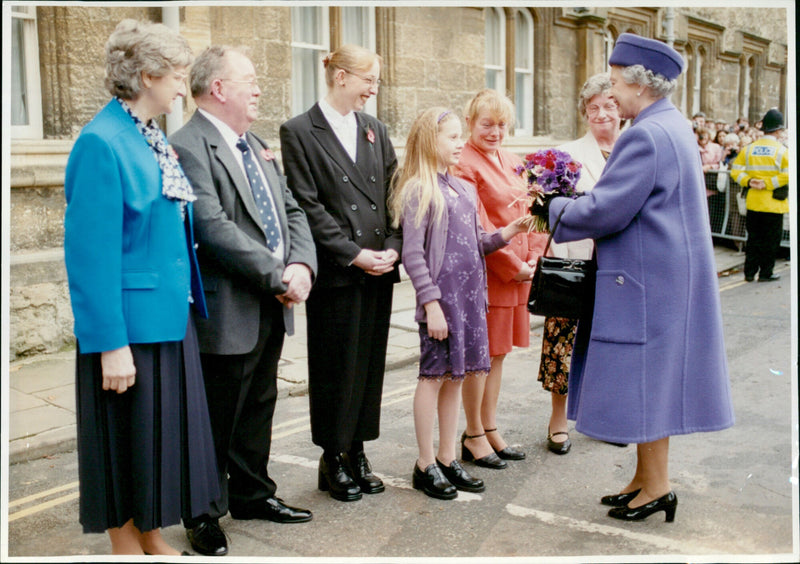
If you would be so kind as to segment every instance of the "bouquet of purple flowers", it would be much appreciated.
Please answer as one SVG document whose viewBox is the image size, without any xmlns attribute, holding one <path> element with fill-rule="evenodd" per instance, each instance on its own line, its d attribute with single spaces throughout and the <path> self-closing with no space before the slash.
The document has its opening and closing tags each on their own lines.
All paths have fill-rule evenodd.
<svg viewBox="0 0 800 564">
<path fill-rule="evenodd" d="M 573 159 L 569 153 L 555 149 L 547 149 L 526 155 L 523 165 L 516 167 L 515 172 L 524 178 L 527 183 L 527 201 L 529 210 L 536 203 L 542 204 L 546 197 L 563 196 L 577 199 L 579 193 L 576 189 L 576 185 L 580 177 L 581 164 Z M 532 214 L 526 221 L 529 231 L 542 232 L 549 232 L 547 218 Z"/>
</svg>

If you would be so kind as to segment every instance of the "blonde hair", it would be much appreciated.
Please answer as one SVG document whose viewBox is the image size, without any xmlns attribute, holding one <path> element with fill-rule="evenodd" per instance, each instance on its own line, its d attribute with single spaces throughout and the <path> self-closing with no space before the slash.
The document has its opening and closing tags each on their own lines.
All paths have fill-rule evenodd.
<svg viewBox="0 0 800 564">
<path fill-rule="evenodd" d="M 376 61 L 382 66 L 383 60 L 379 55 L 361 46 L 352 44 L 345 44 L 323 58 L 323 63 L 325 70 L 325 77 L 327 86 L 331 89 L 334 85 L 334 78 L 337 71 L 341 69 L 347 72 L 357 71 L 368 72 Z"/>
<path fill-rule="evenodd" d="M 453 119 L 459 119 L 455 113 L 444 107 L 434 107 L 420 113 L 412 125 L 407 138 L 403 167 L 397 170 L 393 178 L 389 203 L 393 227 L 399 227 L 407 203 L 415 200 L 418 204 L 415 223 L 418 227 L 430 209 L 436 222 L 440 220 L 445 208 L 445 201 L 438 184 L 437 171 L 439 167 L 439 158 L 437 138 L 442 126 Z"/>
<path fill-rule="evenodd" d="M 486 112 L 493 117 L 506 123 L 510 127 L 515 123 L 515 109 L 513 104 L 510 99 L 497 91 L 492 89 L 484 89 L 476 94 L 467 104 L 464 112 L 464 116 L 472 127 L 482 112 Z"/>
<path fill-rule="evenodd" d="M 156 77 L 164 76 L 174 68 L 188 66 L 193 61 L 193 55 L 186 39 L 164 24 L 125 19 L 118 24 L 105 45 L 106 57 L 106 66 L 105 85 L 112 96 L 117 96 L 125 100 L 135 100 L 144 87 L 141 78 L 142 71 Z"/>
</svg>

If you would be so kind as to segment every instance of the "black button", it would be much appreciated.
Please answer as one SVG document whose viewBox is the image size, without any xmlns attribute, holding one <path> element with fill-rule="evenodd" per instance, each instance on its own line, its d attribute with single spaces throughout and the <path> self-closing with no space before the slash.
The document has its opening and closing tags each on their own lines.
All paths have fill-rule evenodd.
<svg viewBox="0 0 800 564">
<path fill-rule="evenodd" d="M 375 230 L 375 234 L 377 235 L 381 235 L 381 229 L 377 228 Z"/>
</svg>

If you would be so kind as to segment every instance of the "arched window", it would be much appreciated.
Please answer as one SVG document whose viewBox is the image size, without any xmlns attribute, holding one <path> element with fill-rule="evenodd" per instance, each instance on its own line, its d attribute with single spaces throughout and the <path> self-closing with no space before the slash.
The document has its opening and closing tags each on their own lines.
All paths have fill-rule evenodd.
<svg viewBox="0 0 800 564">
<path fill-rule="evenodd" d="M 493 7 L 484 8 L 485 24 L 485 84 L 487 88 L 493 89 L 504 94 L 506 93 L 505 66 L 506 53 L 505 48 L 506 41 L 505 26 L 505 18 L 501 9 Z"/>
<path fill-rule="evenodd" d="M 604 58 L 605 68 L 608 69 L 609 67 L 609 60 L 614 47 L 615 41 L 615 37 L 610 29 L 606 29 L 603 36 L 604 42 Z"/>
<path fill-rule="evenodd" d="M 11 58 L 10 118 L 12 138 L 42 138 L 42 112 L 36 13 L 34 6 L 14 6 L 11 10 L 11 29 L 12 33 Z"/>
<path fill-rule="evenodd" d="M 514 134 L 519 136 L 532 135 L 534 130 L 533 115 L 533 20 L 529 10 L 518 9 L 515 13 L 514 19 L 515 23 L 515 90 L 514 101 L 516 108 L 516 128 Z"/>
<path fill-rule="evenodd" d="M 292 36 L 291 40 L 292 50 L 292 115 L 297 115 L 306 111 L 321 98 L 325 90 L 324 73 L 321 58 L 328 52 L 329 46 L 328 21 L 328 8 L 317 7 L 291 7 L 291 14 Z"/>
</svg>

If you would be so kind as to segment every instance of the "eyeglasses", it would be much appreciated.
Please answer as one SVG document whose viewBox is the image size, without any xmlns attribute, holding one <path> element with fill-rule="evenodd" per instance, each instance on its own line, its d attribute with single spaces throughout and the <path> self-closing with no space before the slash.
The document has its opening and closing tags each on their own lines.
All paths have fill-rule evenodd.
<svg viewBox="0 0 800 564">
<path fill-rule="evenodd" d="M 364 76 L 346 69 L 342 69 L 347 73 L 355 76 L 361 79 L 372 86 L 380 87 L 382 83 L 380 79 Z"/>
<path fill-rule="evenodd" d="M 243 84 L 248 84 L 252 90 L 258 89 L 258 80 L 255 76 L 254 78 L 245 80 L 246 79 L 219 78 L 220 80 Z"/>
<path fill-rule="evenodd" d="M 619 109 L 616 104 L 607 104 L 603 106 L 590 105 L 586 109 L 586 113 L 589 115 L 595 115 L 600 112 L 601 108 L 607 113 L 618 113 Z"/>
</svg>

